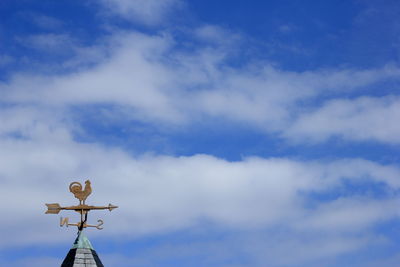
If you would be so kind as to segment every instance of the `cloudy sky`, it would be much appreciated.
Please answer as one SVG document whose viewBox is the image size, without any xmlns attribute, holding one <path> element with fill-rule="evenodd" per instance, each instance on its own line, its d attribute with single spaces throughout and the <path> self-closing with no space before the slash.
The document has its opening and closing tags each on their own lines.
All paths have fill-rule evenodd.
<svg viewBox="0 0 400 267">
<path fill-rule="evenodd" d="M 87 233 L 105 266 L 197 266 L 314 267 L 329 266 L 396 267 L 400 259 L 400 56 L 400 3 L 395 0 L 270 0 L 83 0 L 79 1 L 61 0 L 2 0 L 0 4 L 0 191 L 2 204 L 0 226 L 0 266 L 59 266 L 76 236 L 76 228 L 59 228 L 59 215 L 44 215 L 45 203 L 75 204 L 76 200 L 68 190 L 69 182 L 91 180 L 94 193 L 87 199 L 89 204 L 104 205 L 111 203 L 121 207 L 111 213 L 93 211 L 89 217 L 89 224 L 104 219 L 104 230 L 88 229 Z M 64 213 L 73 222 L 78 220 L 78 214 Z"/>
</svg>

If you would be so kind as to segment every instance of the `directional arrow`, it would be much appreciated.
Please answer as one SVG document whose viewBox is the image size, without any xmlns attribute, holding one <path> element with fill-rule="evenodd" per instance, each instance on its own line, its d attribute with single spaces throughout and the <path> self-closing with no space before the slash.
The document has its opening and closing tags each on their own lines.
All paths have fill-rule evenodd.
<svg viewBox="0 0 400 267">
<path fill-rule="evenodd" d="M 80 222 L 73 224 L 69 223 L 67 218 L 60 218 L 60 226 L 66 225 L 69 226 L 77 226 L 79 231 L 81 231 L 85 228 L 90 227 L 94 227 L 98 229 L 102 229 L 101 225 L 103 224 L 103 220 L 98 220 L 99 224 L 95 225 L 87 224 L 88 215 L 90 210 L 104 210 L 108 209 L 110 211 L 119 207 L 111 204 L 107 206 L 95 206 L 87 205 L 85 202 L 87 198 L 92 192 L 91 182 L 86 179 L 84 189 L 81 183 L 77 182 L 72 182 L 69 187 L 69 191 L 79 200 L 79 205 L 73 206 L 62 206 L 58 203 L 50 203 L 44 204 L 47 206 L 47 210 L 44 214 L 58 214 L 62 210 L 68 210 L 78 212 L 80 215 Z"/>
<path fill-rule="evenodd" d="M 119 207 L 111 204 L 107 206 L 92 206 L 83 204 L 81 205 L 73 206 L 61 207 L 59 203 L 52 203 L 50 204 L 44 204 L 46 205 L 48 209 L 45 213 L 46 214 L 57 214 L 62 210 L 73 210 L 82 213 L 86 213 L 87 211 L 94 210 L 103 210 L 107 209 L 111 211 L 116 208 L 118 208 Z"/>
</svg>

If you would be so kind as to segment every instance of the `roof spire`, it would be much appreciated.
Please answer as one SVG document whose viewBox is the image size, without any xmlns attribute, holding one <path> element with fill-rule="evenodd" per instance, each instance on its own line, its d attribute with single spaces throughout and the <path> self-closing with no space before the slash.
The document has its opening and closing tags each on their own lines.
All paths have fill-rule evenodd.
<svg viewBox="0 0 400 267">
<path fill-rule="evenodd" d="M 72 247 L 65 258 L 61 266 L 62 267 L 100 267 L 104 267 L 96 252 L 93 248 L 88 238 L 84 235 L 83 231 L 79 231 L 76 239 Z"/>
<path fill-rule="evenodd" d="M 70 192 L 79 200 L 79 205 L 73 206 L 61 206 L 57 203 L 46 204 L 48 210 L 44 213 L 49 214 L 57 214 L 62 210 L 72 210 L 78 212 L 80 215 L 80 222 L 74 223 L 69 223 L 69 217 L 60 217 L 60 226 L 76 226 L 78 229 L 78 235 L 72 247 L 60 267 L 74 267 L 97 266 L 101 267 L 105 266 L 101 262 L 96 252 L 93 248 L 88 238 L 84 235 L 83 230 L 84 228 L 91 227 L 101 230 L 103 223 L 102 219 L 97 220 L 98 224 L 95 225 L 87 224 L 88 213 L 92 210 L 100 210 L 107 209 L 110 211 L 118 207 L 111 204 L 107 206 L 92 206 L 85 204 L 86 199 L 92 192 L 91 184 L 89 180 L 85 182 L 85 186 L 84 190 L 79 182 L 72 182 L 69 187 Z"/>
</svg>

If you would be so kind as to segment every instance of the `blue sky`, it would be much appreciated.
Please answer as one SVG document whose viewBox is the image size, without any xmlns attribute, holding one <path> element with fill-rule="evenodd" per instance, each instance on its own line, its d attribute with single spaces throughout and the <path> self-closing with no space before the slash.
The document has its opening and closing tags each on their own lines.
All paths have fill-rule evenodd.
<svg viewBox="0 0 400 267">
<path fill-rule="evenodd" d="M 104 231 L 88 229 L 87 233 L 105 266 L 254 266 L 287 267 L 339 266 L 396 267 L 400 259 L 399 202 L 400 176 L 400 97 L 398 91 L 400 84 L 400 26 L 398 1 L 263 1 L 155 0 L 15 1 L 7 0 L 0 3 L 0 189 L 4 203 L 14 203 L 19 209 L 8 206 L 2 209 L 0 252 L 0 266 L 58 266 L 74 241 L 76 229 L 58 227 L 59 217 L 44 214 L 44 203 L 58 202 L 66 206 L 75 202 L 67 188 L 70 181 L 91 179 L 94 192 L 87 200 L 92 204 L 115 204 L 121 207 L 111 213 L 92 212 L 88 221 L 104 220 Z M 73 220 L 79 219 L 73 214 L 61 214 Z"/>
</svg>

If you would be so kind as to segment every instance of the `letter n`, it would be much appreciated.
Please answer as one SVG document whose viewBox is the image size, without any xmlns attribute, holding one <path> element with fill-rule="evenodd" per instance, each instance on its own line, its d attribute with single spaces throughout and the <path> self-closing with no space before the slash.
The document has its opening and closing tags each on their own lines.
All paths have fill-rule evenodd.
<svg viewBox="0 0 400 267">
<path fill-rule="evenodd" d="M 60 227 L 64 226 L 65 224 L 66 226 L 67 227 L 68 227 L 69 219 L 67 216 L 66 218 L 60 217 Z"/>
</svg>

